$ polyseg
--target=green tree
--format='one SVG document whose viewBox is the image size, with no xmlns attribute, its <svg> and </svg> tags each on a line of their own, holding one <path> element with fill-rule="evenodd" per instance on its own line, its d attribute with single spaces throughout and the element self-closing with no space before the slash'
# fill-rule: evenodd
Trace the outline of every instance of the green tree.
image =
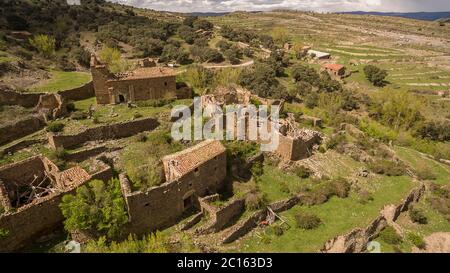
<svg viewBox="0 0 450 273">
<path fill-rule="evenodd" d="M 102 181 L 98 180 L 94 180 L 78 188 L 75 195 L 67 195 L 63 196 L 60 206 L 62 213 L 65 216 L 64 225 L 67 231 L 75 230 L 84 230 L 92 232 L 98 235 L 104 235 L 110 238 L 114 238 L 120 235 L 122 227 L 128 220 L 125 203 L 121 192 L 119 180 L 113 179 L 106 184 Z"/>
<path fill-rule="evenodd" d="M 288 42 L 290 38 L 287 29 L 283 27 L 277 27 L 272 30 L 271 35 L 276 43 L 283 45 L 284 45 L 284 43 Z"/>
<path fill-rule="evenodd" d="M 386 83 L 385 79 L 388 75 L 387 71 L 385 70 L 383 70 L 373 65 L 369 65 L 364 68 L 364 72 L 365 74 L 367 79 L 374 85 L 380 87 L 384 86 Z"/>
<path fill-rule="evenodd" d="M 55 52 L 55 38 L 42 34 L 38 34 L 40 35 L 35 35 L 34 37 L 29 39 L 29 43 L 41 54 L 45 57 L 49 58 L 53 56 Z"/>
<path fill-rule="evenodd" d="M 132 69 L 133 65 L 129 62 L 121 58 L 121 54 L 119 50 L 119 49 L 106 46 L 105 45 L 99 53 L 99 57 L 102 62 L 106 64 L 111 72 L 115 73 L 124 72 Z"/>
</svg>

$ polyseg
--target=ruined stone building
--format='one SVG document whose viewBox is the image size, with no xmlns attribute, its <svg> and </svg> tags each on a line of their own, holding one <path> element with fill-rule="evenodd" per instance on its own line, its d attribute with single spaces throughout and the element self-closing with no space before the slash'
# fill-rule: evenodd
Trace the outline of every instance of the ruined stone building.
<svg viewBox="0 0 450 273">
<path fill-rule="evenodd" d="M 61 224 L 63 220 L 63 216 L 59 208 L 59 204 L 63 195 L 72 192 L 78 187 L 89 181 L 92 177 L 86 171 L 78 166 L 61 172 L 56 165 L 46 158 L 41 156 L 36 156 L 26 160 L 8 165 L 0 168 L 0 205 L 4 208 L 5 212 L 0 218 L 0 229 L 8 231 L 8 235 L 0 241 L 0 252 L 14 251 L 46 232 L 50 231 Z"/>
<path fill-rule="evenodd" d="M 114 104 L 154 99 L 173 98 L 177 98 L 177 91 L 176 74 L 174 70 L 170 68 L 156 66 L 155 62 L 150 60 L 140 62 L 140 67 L 133 71 L 125 73 L 113 74 L 109 71 L 107 65 L 103 64 L 97 59 L 95 55 L 91 56 L 91 70 L 97 102 L 99 104 Z"/>
<path fill-rule="evenodd" d="M 297 127 L 293 122 L 285 120 L 281 120 L 279 135 L 279 145 L 276 151 L 284 160 L 290 160 L 294 161 L 303 159 L 307 158 L 312 155 L 314 145 L 320 144 L 322 138 L 320 133 L 309 129 L 301 128 Z"/>
<path fill-rule="evenodd" d="M 345 76 L 346 72 L 345 66 L 338 64 L 323 64 L 321 67 L 323 71 L 329 72 L 327 73 L 331 75 L 330 76 L 337 78 L 342 78 Z"/>
<path fill-rule="evenodd" d="M 122 190 L 127 204 L 129 217 L 129 228 L 131 233 L 139 234 L 168 227 L 177 223 L 184 214 L 192 209 L 199 209 L 198 198 L 217 193 L 224 185 L 225 178 L 227 173 L 227 167 L 226 150 L 220 141 L 210 140 L 206 140 L 197 145 L 180 152 L 164 157 L 163 162 L 166 179 L 166 183 L 145 192 L 137 191 L 133 192 L 130 183 L 126 177 L 122 175 L 120 180 Z"/>
</svg>

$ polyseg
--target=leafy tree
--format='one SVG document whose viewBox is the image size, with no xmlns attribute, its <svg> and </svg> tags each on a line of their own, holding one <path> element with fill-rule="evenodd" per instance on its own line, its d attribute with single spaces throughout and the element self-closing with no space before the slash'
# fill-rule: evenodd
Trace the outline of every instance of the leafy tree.
<svg viewBox="0 0 450 273">
<path fill-rule="evenodd" d="M 203 93 L 203 89 L 204 90 L 210 86 L 213 80 L 213 75 L 212 71 L 207 69 L 202 66 L 198 65 L 194 65 L 189 67 L 188 67 L 186 71 L 182 76 L 182 80 L 186 82 L 192 87 L 197 90 L 201 90 Z"/>
<path fill-rule="evenodd" d="M 185 42 L 189 44 L 193 44 L 197 36 L 193 28 L 185 25 L 181 25 L 183 26 L 180 26 L 177 32 L 177 33 Z"/>
<path fill-rule="evenodd" d="M 203 19 L 198 19 L 193 22 L 193 28 L 197 30 L 202 29 L 202 30 L 206 30 L 208 31 L 213 29 L 214 27 L 214 26 L 210 21 Z"/>
<path fill-rule="evenodd" d="M 269 35 L 261 35 L 259 38 L 260 41 L 263 47 L 270 49 L 274 48 L 275 43 L 273 37 Z"/>
<path fill-rule="evenodd" d="M 386 70 L 383 70 L 373 65 L 369 65 L 364 68 L 364 72 L 366 76 L 367 79 L 374 85 L 380 87 L 385 85 L 385 79 L 388 75 Z"/>
<path fill-rule="evenodd" d="M 64 225 L 67 230 L 84 230 L 93 232 L 99 235 L 103 235 L 109 238 L 114 238 L 120 235 L 122 227 L 128 220 L 125 203 L 121 192 L 119 180 L 113 179 L 106 184 L 102 181 L 98 180 L 94 180 L 78 188 L 75 195 L 67 195 L 63 196 L 60 206 L 62 213 L 65 218 Z"/>
<path fill-rule="evenodd" d="M 252 92 L 262 97 L 270 97 L 276 94 L 281 94 L 285 92 L 285 88 L 280 84 L 276 77 L 276 73 L 271 66 L 265 63 L 257 63 L 254 68 L 247 68 L 241 73 L 239 82 L 243 86 L 247 88 Z"/>
<path fill-rule="evenodd" d="M 220 49 L 222 51 L 224 51 L 230 49 L 232 47 L 232 43 L 229 42 L 223 39 L 221 40 L 216 43 L 216 47 Z"/>
<path fill-rule="evenodd" d="M 310 84 L 313 86 L 317 86 L 320 81 L 320 77 L 318 73 L 317 73 L 315 69 L 303 64 L 298 64 L 292 68 L 292 76 L 296 82 L 305 82 Z"/>
<path fill-rule="evenodd" d="M 450 121 L 446 120 L 434 121 L 436 120 L 432 121 L 427 121 L 419 124 L 415 130 L 415 135 L 424 138 L 430 139 L 436 141 L 450 141 Z"/>
<path fill-rule="evenodd" d="M 90 62 L 91 54 L 89 51 L 84 48 L 80 47 L 79 47 L 74 51 L 74 55 L 79 64 L 85 67 L 89 67 L 90 66 Z"/>
<path fill-rule="evenodd" d="M 286 28 L 284 27 L 277 27 L 272 30 L 271 35 L 276 43 L 283 45 L 284 45 L 284 43 L 288 42 L 290 38 Z"/>
<path fill-rule="evenodd" d="M 224 53 L 225 57 L 229 60 L 231 64 L 238 64 L 240 63 L 240 59 L 242 59 L 242 51 L 236 46 L 232 46 L 231 48 L 227 49 Z"/>
<path fill-rule="evenodd" d="M 104 46 L 102 50 L 99 53 L 99 57 L 103 63 L 104 62 L 107 65 L 110 71 L 114 73 L 123 72 L 130 70 L 132 68 L 132 64 L 121 58 L 121 54 L 119 50 L 117 48 L 113 48 L 106 46 Z"/>
<path fill-rule="evenodd" d="M 198 16 L 190 16 L 186 17 L 183 21 L 183 25 L 191 27 L 194 27 L 194 22 L 198 20 L 199 19 Z"/>
<path fill-rule="evenodd" d="M 55 40 L 53 37 L 42 34 L 39 34 L 29 39 L 30 44 L 41 54 L 45 57 L 48 58 L 53 56 L 55 52 Z"/>
<path fill-rule="evenodd" d="M 413 128 L 416 124 L 424 119 L 421 113 L 423 108 L 423 103 L 413 95 L 406 91 L 392 90 L 382 90 L 375 95 L 370 106 L 370 116 L 386 125 L 393 127 L 394 129 L 398 129 L 402 128 L 407 129 Z"/>
</svg>

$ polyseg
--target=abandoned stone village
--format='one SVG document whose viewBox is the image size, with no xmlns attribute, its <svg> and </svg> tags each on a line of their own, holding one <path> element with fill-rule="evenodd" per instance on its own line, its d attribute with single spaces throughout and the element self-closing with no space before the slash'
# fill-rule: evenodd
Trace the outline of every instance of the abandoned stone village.
<svg viewBox="0 0 450 273">
<path fill-rule="evenodd" d="M 1 151 L 3 155 L 11 155 L 39 142 L 51 150 L 74 149 L 65 158 L 72 167 L 62 170 L 45 155 L 36 155 L 0 168 L 0 204 L 5 209 L 0 219 L 0 228 L 8 231 L 8 236 L 0 241 L 0 252 L 20 250 L 35 240 L 61 227 L 64 218 L 58 205 L 65 194 L 73 194 L 77 188 L 96 178 L 107 182 L 118 175 L 123 196 L 126 202 L 129 220 L 125 233 L 141 235 L 175 225 L 182 219 L 188 217 L 180 229 L 187 230 L 205 218 L 207 223 L 198 230 L 199 235 L 222 231 L 227 227 L 229 231 L 223 243 L 234 241 L 251 230 L 256 219 L 252 218 L 244 223 L 229 227 L 230 221 L 242 213 L 246 204 L 243 198 L 232 198 L 224 205 L 215 205 L 220 193 L 230 186 L 227 177 L 232 169 L 228 168 L 226 147 L 219 141 L 211 140 L 195 143 L 186 149 L 162 158 L 165 177 L 163 184 L 143 191 L 133 189 L 126 172 L 115 174 L 115 150 L 104 145 L 109 140 L 129 138 L 143 132 L 150 132 L 158 128 L 162 122 L 170 122 L 151 117 L 140 117 L 133 120 L 91 127 L 72 134 L 47 133 L 46 138 L 37 140 L 23 138 L 41 130 L 50 122 L 68 115 L 67 104 L 71 101 L 77 101 L 93 97 L 97 98 L 97 104 L 132 104 L 138 101 L 162 99 L 183 99 L 191 97 L 191 90 L 185 85 L 176 83 L 176 73 L 170 68 L 159 66 L 152 60 L 142 60 L 138 69 L 128 73 L 116 75 L 109 72 L 108 67 L 92 55 L 91 64 L 92 82 L 72 90 L 65 90 L 55 93 L 22 93 L 2 86 L 0 90 L 0 103 L 4 105 L 16 105 L 33 110 L 32 116 L 1 127 L 0 144 L 4 145 Z M 317 149 L 322 135 L 314 130 L 302 129 L 289 114 L 286 119 L 280 120 L 280 145 L 273 155 L 287 162 L 308 158 Z M 219 87 L 214 93 L 202 97 L 202 107 L 212 104 L 221 106 L 235 103 L 248 104 L 255 99 L 264 104 L 283 106 L 283 101 L 260 98 L 243 89 Z M 292 200 L 271 206 L 272 213 L 292 204 Z M 263 157 L 261 153 L 247 163 L 248 167 Z M 320 119 L 304 116 L 313 121 L 313 125 L 320 126 Z M 90 160 L 90 168 L 79 165 L 84 160 Z M 73 238 L 82 240 L 83 236 L 73 234 Z"/>
</svg>

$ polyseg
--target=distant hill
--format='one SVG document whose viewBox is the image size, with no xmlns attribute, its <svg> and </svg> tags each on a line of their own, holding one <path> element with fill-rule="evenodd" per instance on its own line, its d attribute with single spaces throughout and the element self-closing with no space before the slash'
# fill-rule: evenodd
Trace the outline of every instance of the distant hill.
<svg viewBox="0 0 450 273">
<path fill-rule="evenodd" d="M 406 13 L 384 12 L 371 12 L 356 11 L 352 12 L 340 12 L 343 14 L 347 14 L 368 15 L 387 16 L 400 17 L 412 19 L 424 20 L 433 21 L 444 18 L 450 18 L 450 11 L 444 12 L 422 12 Z"/>
</svg>

